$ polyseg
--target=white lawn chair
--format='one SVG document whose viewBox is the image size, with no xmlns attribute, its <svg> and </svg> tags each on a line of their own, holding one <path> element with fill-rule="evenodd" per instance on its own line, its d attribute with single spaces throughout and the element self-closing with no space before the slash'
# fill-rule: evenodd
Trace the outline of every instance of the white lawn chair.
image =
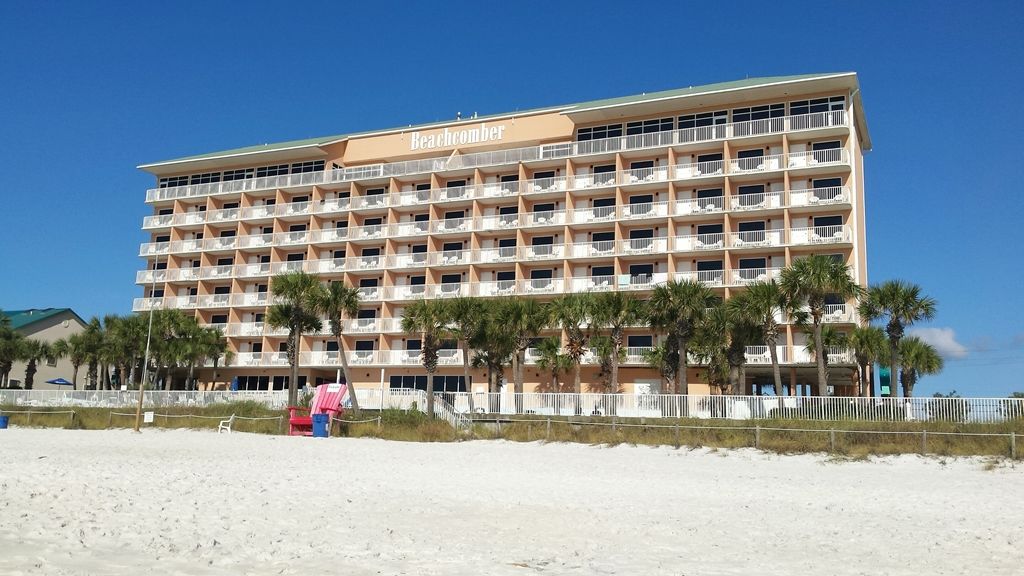
<svg viewBox="0 0 1024 576">
<path fill-rule="evenodd" d="M 231 433 L 231 428 L 236 417 L 233 413 L 229 419 L 220 421 L 218 427 L 218 433 L 224 432 Z"/>
</svg>

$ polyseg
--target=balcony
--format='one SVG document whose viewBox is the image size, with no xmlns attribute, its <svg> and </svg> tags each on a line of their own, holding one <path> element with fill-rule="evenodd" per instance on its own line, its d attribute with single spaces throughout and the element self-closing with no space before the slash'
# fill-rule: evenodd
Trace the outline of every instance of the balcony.
<svg viewBox="0 0 1024 576">
<path fill-rule="evenodd" d="M 675 215 L 681 215 L 718 213 L 724 211 L 724 196 L 714 196 L 710 197 L 682 199 L 677 200 Z"/>
<path fill-rule="evenodd" d="M 274 214 L 279 217 L 302 216 L 312 214 L 312 203 L 308 201 L 304 201 L 302 202 L 296 202 L 277 204 L 275 207 Z"/>
<path fill-rule="evenodd" d="M 389 256 L 388 259 L 388 266 L 395 268 L 422 268 L 426 266 L 428 262 L 428 253 L 424 252 L 418 253 L 407 253 Z"/>
<path fill-rule="evenodd" d="M 431 190 L 431 197 L 433 201 L 438 203 L 471 200 L 482 194 L 483 186 L 479 185 L 465 185 L 459 186 L 440 188 Z"/>
<path fill-rule="evenodd" d="M 452 266 L 467 265 L 471 263 L 472 250 L 447 250 L 439 252 L 429 253 L 428 258 L 429 265 L 436 266 Z"/>
<path fill-rule="evenodd" d="M 722 160 L 700 162 L 686 163 L 677 164 L 673 168 L 673 179 L 678 180 L 682 180 L 706 178 L 712 177 L 717 178 L 724 175 L 724 164 Z"/>
<path fill-rule="evenodd" d="M 783 230 L 756 230 L 752 231 L 730 232 L 728 235 L 729 248 L 758 248 L 780 246 L 783 244 Z"/>
<path fill-rule="evenodd" d="M 203 267 L 199 269 L 199 275 L 200 279 L 219 279 L 232 278 L 234 271 L 234 265 L 222 265 L 216 266 Z"/>
<path fill-rule="evenodd" d="M 372 287 L 362 287 L 358 288 L 359 298 L 363 301 L 377 301 L 382 299 L 383 292 L 383 288 L 378 286 Z"/>
<path fill-rule="evenodd" d="M 628 204 L 621 207 L 621 218 L 625 220 L 634 220 L 650 218 L 661 218 L 669 216 L 669 202 L 661 201 L 663 202 L 642 203 Z"/>
<path fill-rule="evenodd" d="M 268 305 L 270 298 L 267 292 L 258 292 L 254 293 L 230 294 L 230 306 L 249 307 L 263 307 Z"/>
<path fill-rule="evenodd" d="M 430 221 L 430 227 L 431 233 L 439 234 L 460 233 L 465 233 L 473 230 L 473 223 L 472 218 L 455 218 Z"/>
<path fill-rule="evenodd" d="M 381 269 L 386 257 L 382 255 L 368 255 L 366 256 L 351 256 L 345 259 L 345 266 L 347 270 L 352 271 L 377 269 Z"/>
<path fill-rule="evenodd" d="M 236 355 L 232 365 L 240 367 L 250 366 L 254 367 L 258 366 L 263 367 L 287 367 L 289 364 L 286 352 L 241 352 Z"/>
<path fill-rule="evenodd" d="M 238 237 L 234 236 L 223 236 L 225 237 L 204 238 L 202 241 L 202 249 L 205 251 L 232 251 L 236 249 L 238 244 Z"/>
<path fill-rule="evenodd" d="M 566 210 L 552 210 L 548 211 L 531 212 L 521 215 L 525 221 L 524 226 L 529 227 L 539 227 L 557 225 L 563 225 L 566 221 Z"/>
<path fill-rule="evenodd" d="M 745 362 L 749 365 L 771 365 L 771 355 L 769 347 L 761 345 L 762 346 L 747 346 L 744 351 Z M 788 363 L 788 346 L 775 346 L 777 361 L 781 364 Z"/>
<path fill-rule="evenodd" d="M 540 245 L 524 246 L 519 248 L 519 259 L 525 261 L 532 261 L 556 259 L 564 258 L 565 252 L 565 246 L 562 244 L 553 244 L 549 245 Z"/>
<path fill-rule="evenodd" d="M 548 294 L 559 293 L 563 291 L 563 280 L 560 278 L 547 278 L 545 279 L 530 279 L 518 281 L 517 289 L 518 293 L 525 295 Z"/>
<path fill-rule="evenodd" d="M 264 277 L 269 275 L 271 266 L 269 262 L 267 263 L 261 263 L 241 264 L 235 265 L 233 275 L 238 278 L 249 278 Z"/>
<path fill-rule="evenodd" d="M 610 257 L 616 255 L 616 243 L 613 239 L 607 241 L 603 241 L 584 243 L 576 243 L 572 245 L 572 256 L 578 258 L 596 257 L 594 258 Z"/>
<path fill-rule="evenodd" d="M 328 274 L 341 273 L 345 271 L 347 267 L 346 259 L 342 258 L 334 259 L 322 259 L 306 261 L 304 268 L 307 272 L 315 274 Z"/>
<path fill-rule="evenodd" d="M 275 262 L 270 264 L 270 274 L 274 276 L 285 273 L 303 271 L 306 263 L 302 260 L 293 261 Z"/>
<path fill-rule="evenodd" d="M 721 233 L 715 233 L 711 234 L 702 234 L 679 236 L 674 237 L 673 248 L 676 251 L 692 251 L 696 252 L 722 250 L 725 245 L 725 235 Z"/>
<path fill-rule="evenodd" d="M 358 196 L 350 199 L 350 205 L 352 209 L 372 209 L 385 208 L 391 205 L 390 196 L 387 194 L 375 194 L 377 195 Z"/>
<path fill-rule="evenodd" d="M 730 201 L 731 209 L 738 212 L 747 211 L 778 209 L 784 207 L 783 193 L 779 191 L 771 192 L 745 194 L 731 197 Z"/>
<path fill-rule="evenodd" d="M 617 182 L 616 172 L 604 172 L 602 173 L 577 175 L 573 184 L 573 189 L 578 190 L 583 190 L 597 188 L 603 188 L 615 186 Z"/>
<path fill-rule="evenodd" d="M 830 365 L 851 364 L 855 363 L 853 354 L 851 350 L 845 348 L 833 347 L 826 347 L 827 361 Z M 808 351 L 805 346 L 794 346 L 792 350 L 792 359 L 788 362 L 795 364 L 816 364 L 815 356 Z"/>
<path fill-rule="evenodd" d="M 617 207 L 613 205 L 611 206 L 606 206 L 582 208 L 577 208 L 572 211 L 572 222 L 577 224 L 594 223 L 612 222 L 616 219 L 617 211 Z"/>
<path fill-rule="evenodd" d="M 811 168 L 818 166 L 829 166 L 845 164 L 849 164 L 849 154 L 845 148 L 837 148 L 833 149 L 817 150 L 802 152 L 790 152 L 789 157 L 788 166 L 790 169 Z"/>
<path fill-rule="evenodd" d="M 309 231 L 294 231 L 290 232 L 281 232 L 273 235 L 273 243 L 277 246 L 291 246 L 303 244 L 307 244 L 309 240 Z"/>
<path fill-rule="evenodd" d="M 230 294 L 209 294 L 196 297 L 196 307 L 205 308 L 225 308 L 229 306 L 230 300 Z"/>
<path fill-rule="evenodd" d="M 668 243 L 667 238 L 640 238 L 638 239 L 629 239 L 620 241 L 619 246 L 620 253 L 625 256 L 634 255 L 661 254 L 667 251 Z"/>
<path fill-rule="evenodd" d="M 492 215 L 484 216 L 478 220 L 476 230 L 487 231 L 510 229 L 514 229 L 520 226 L 520 218 L 519 214 L 501 214 L 497 215 Z"/>
<path fill-rule="evenodd" d="M 694 282 L 699 282 L 711 287 L 719 287 L 724 285 L 725 275 L 725 270 L 699 270 L 697 271 L 685 271 L 676 273 L 675 278 L 677 282 L 687 281 Z"/>
<path fill-rule="evenodd" d="M 829 226 L 820 226 L 804 228 L 794 228 L 790 230 L 790 243 L 794 245 L 809 245 L 832 244 L 850 243 L 852 240 L 851 228 L 847 225 L 831 225 Z"/>
<path fill-rule="evenodd" d="M 515 262 L 517 255 L 517 248 L 513 246 L 507 247 L 485 248 L 479 251 L 479 262 L 484 263 L 494 263 Z"/>
<path fill-rule="evenodd" d="M 567 179 L 563 176 L 532 179 L 522 181 L 519 189 L 524 195 L 564 192 L 567 188 Z"/>
<path fill-rule="evenodd" d="M 729 172 L 732 175 L 739 174 L 760 173 L 781 170 L 784 165 L 784 155 L 779 154 L 744 158 L 730 159 Z"/>
<path fill-rule="evenodd" d="M 417 236 L 426 235 L 430 229 L 430 223 L 427 221 L 418 221 L 414 222 L 402 222 L 392 225 L 391 236 Z"/>
<path fill-rule="evenodd" d="M 579 142 L 567 142 L 520 148 L 381 164 L 348 167 L 337 170 L 284 175 L 187 186 L 149 189 L 146 195 L 147 203 L 183 198 L 230 194 L 260 190 L 285 189 L 418 174 L 512 164 L 537 160 L 558 159 L 627 150 L 659 148 L 770 134 L 847 127 L 848 119 L 845 110 L 681 129 L 670 131 Z"/>
<path fill-rule="evenodd" d="M 276 210 L 276 206 L 271 204 L 272 205 L 262 205 L 245 207 L 240 209 L 240 218 L 245 220 L 268 219 L 274 217 Z"/>
<path fill-rule="evenodd" d="M 791 205 L 795 207 L 804 206 L 814 206 L 850 203 L 852 199 L 848 188 L 844 186 L 796 190 L 790 191 L 790 199 Z"/>
<path fill-rule="evenodd" d="M 238 244 L 239 248 L 255 248 L 270 247 L 274 246 L 274 234 L 269 233 L 265 234 L 259 234 L 240 236 L 238 238 Z"/>
<path fill-rule="evenodd" d="M 767 282 L 771 280 L 779 280 L 781 273 L 781 268 L 744 268 L 731 271 L 731 278 L 730 285 L 739 286 L 750 284 L 756 282 Z"/>
<path fill-rule="evenodd" d="M 321 243 L 330 243 L 345 242 L 349 236 L 349 229 L 344 227 L 342 228 L 330 228 L 310 231 L 309 241 L 314 244 Z"/>
<path fill-rule="evenodd" d="M 476 283 L 476 296 L 485 297 L 511 296 L 517 294 L 517 281 L 513 280 L 502 280 L 500 281 L 488 281 Z"/>
<path fill-rule="evenodd" d="M 402 192 L 393 193 L 390 201 L 392 205 L 397 207 L 410 206 L 422 206 L 431 202 L 432 195 L 430 190 L 410 190 Z"/>
<path fill-rule="evenodd" d="M 668 166 L 656 166 L 648 168 L 628 169 L 618 172 L 618 183 L 623 186 L 627 186 L 663 182 L 669 181 L 669 171 Z"/>
<path fill-rule="evenodd" d="M 355 240 L 382 239 L 388 236 L 388 226 L 383 224 L 374 225 L 354 226 L 349 231 L 349 237 Z"/>
<path fill-rule="evenodd" d="M 214 210 L 206 212 L 206 217 L 205 221 L 210 223 L 229 222 L 238 220 L 240 216 L 240 208 L 230 208 L 226 209 Z"/>
</svg>

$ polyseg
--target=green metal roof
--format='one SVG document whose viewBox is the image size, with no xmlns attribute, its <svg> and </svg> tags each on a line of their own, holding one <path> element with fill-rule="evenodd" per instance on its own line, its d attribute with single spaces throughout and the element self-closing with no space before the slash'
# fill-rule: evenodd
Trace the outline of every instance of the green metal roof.
<svg viewBox="0 0 1024 576">
<path fill-rule="evenodd" d="M 17 330 L 41 321 L 64 313 L 69 312 L 84 325 L 85 323 L 71 308 L 46 308 L 44 309 L 29 309 L 23 310 L 1 311 L 0 312 L 9 318 L 11 322 L 11 328 Z"/>
<path fill-rule="evenodd" d="M 238 148 L 139 165 L 142 169 L 164 165 L 242 155 L 253 153 L 269 152 L 308 147 L 318 147 L 349 138 L 404 130 L 417 129 L 468 122 L 477 122 L 515 115 L 517 116 L 548 111 L 559 111 L 570 113 L 605 107 L 633 104 L 646 101 L 747 88 L 790 82 L 831 77 L 853 73 L 846 72 L 749 78 L 745 79 L 641 94 L 588 101 L 579 103 L 530 109 L 461 119 L 457 121 L 450 120 L 414 125 L 297 140 Z"/>
</svg>

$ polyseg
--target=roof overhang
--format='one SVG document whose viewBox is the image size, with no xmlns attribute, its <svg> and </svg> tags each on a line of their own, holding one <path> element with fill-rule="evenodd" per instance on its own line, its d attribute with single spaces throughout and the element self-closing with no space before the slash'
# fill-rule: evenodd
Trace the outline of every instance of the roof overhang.
<svg viewBox="0 0 1024 576">
<path fill-rule="evenodd" d="M 219 169 L 230 163 L 236 158 L 240 164 L 244 158 L 246 163 L 270 163 L 324 157 L 328 154 L 321 147 L 345 140 L 341 139 L 317 143 L 278 148 L 268 144 L 266 150 L 252 150 L 209 156 L 193 159 L 180 159 L 140 165 L 136 167 L 158 176 L 186 171 L 209 169 Z"/>
</svg>

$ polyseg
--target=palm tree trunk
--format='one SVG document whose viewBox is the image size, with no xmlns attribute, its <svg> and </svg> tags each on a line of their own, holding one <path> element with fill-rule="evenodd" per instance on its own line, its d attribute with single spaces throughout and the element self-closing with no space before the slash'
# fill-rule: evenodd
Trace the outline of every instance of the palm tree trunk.
<svg viewBox="0 0 1024 576">
<path fill-rule="evenodd" d="M 900 384 L 901 362 L 897 341 L 890 339 L 890 346 L 891 361 L 890 372 L 890 397 L 898 397 L 899 393 L 898 389 Z"/>
<path fill-rule="evenodd" d="M 72 380 L 73 390 L 77 390 L 77 381 L 80 365 L 76 363 L 72 363 L 73 372 L 72 373 Z"/>
<path fill-rule="evenodd" d="M 428 371 L 427 376 L 428 376 L 426 394 L 427 395 L 426 402 L 426 412 L 429 418 L 434 418 L 434 372 Z"/>
<path fill-rule="evenodd" d="M 869 397 L 875 397 L 874 365 L 874 361 L 868 364 L 870 367 L 866 375 L 867 381 L 867 388 Z"/>
<path fill-rule="evenodd" d="M 673 391 L 677 394 L 688 394 L 688 378 L 687 374 L 688 364 L 688 339 L 684 338 L 677 338 L 678 342 L 678 352 L 679 358 L 675 381 L 676 390 Z"/>
<path fill-rule="evenodd" d="M 188 380 L 186 383 L 186 388 L 185 386 L 186 391 L 191 391 L 193 388 L 193 384 L 194 366 L 195 366 L 194 362 L 189 362 Z"/>
<path fill-rule="evenodd" d="M 344 345 L 343 338 L 339 337 L 338 342 L 339 353 L 342 371 L 344 377 L 348 388 L 352 411 L 358 413 L 360 410 L 353 381 L 350 376 L 350 372 L 347 360 L 347 352 Z M 382 397 L 381 402 L 384 402 Z"/>
<path fill-rule="evenodd" d="M 855 394 L 858 398 L 859 397 L 863 396 L 866 388 L 866 370 L 867 362 L 862 362 L 858 364 L 858 385 Z"/>
<path fill-rule="evenodd" d="M 768 343 L 770 357 L 772 365 L 775 390 L 776 396 L 781 398 L 784 394 L 781 376 L 781 371 L 778 359 L 775 341 L 771 339 Z"/>
<path fill-rule="evenodd" d="M 464 385 L 466 388 L 470 418 L 476 411 L 474 409 L 473 392 L 471 384 L 470 363 L 470 351 L 468 348 L 468 341 L 464 340 L 460 343 L 463 353 Z"/>
<path fill-rule="evenodd" d="M 827 396 L 828 388 L 827 375 L 825 365 L 825 358 L 826 352 L 823 346 L 822 339 L 822 325 L 817 317 L 815 317 L 813 335 L 815 342 L 816 359 L 818 380 L 818 396 Z"/>
</svg>

